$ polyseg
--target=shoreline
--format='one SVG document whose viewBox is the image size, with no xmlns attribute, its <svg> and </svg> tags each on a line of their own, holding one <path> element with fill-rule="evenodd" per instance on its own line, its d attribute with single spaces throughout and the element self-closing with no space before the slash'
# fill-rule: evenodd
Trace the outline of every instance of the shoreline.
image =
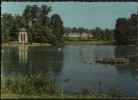
<svg viewBox="0 0 138 100">
<path fill-rule="evenodd" d="M 64 45 L 113 45 L 114 42 L 112 41 L 65 41 L 64 43 L 58 44 L 57 45 L 57 46 Z M 44 43 L 35 43 L 23 45 L 24 44 L 14 44 L 6 43 L 2 43 L 1 46 L 54 46 L 52 44 Z"/>
<path fill-rule="evenodd" d="M 69 44 L 76 45 L 113 45 L 114 42 L 112 41 L 65 41 L 64 45 L 71 45 Z"/>
<path fill-rule="evenodd" d="M 15 44 L 4 43 L 4 45 L 2 42 L 1 46 L 52 46 L 52 44 L 42 44 L 38 43 L 30 44 L 23 45 Z"/>
<path fill-rule="evenodd" d="M 1 95 L 1 99 L 23 99 L 21 98 L 27 99 L 137 99 L 138 97 L 136 96 L 123 96 L 119 98 L 110 96 L 110 95 L 103 94 L 99 95 L 101 94 L 95 94 L 85 95 L 73 94 L 69 94 L 65 93 L 63 98 L 62 98 L 61 94 L 51 95 L 46 94 L 38 95 L 25 95 L 23 94 L 19 95 L 21 94 L 6 93 L 2 93 Z"/>
</svg>

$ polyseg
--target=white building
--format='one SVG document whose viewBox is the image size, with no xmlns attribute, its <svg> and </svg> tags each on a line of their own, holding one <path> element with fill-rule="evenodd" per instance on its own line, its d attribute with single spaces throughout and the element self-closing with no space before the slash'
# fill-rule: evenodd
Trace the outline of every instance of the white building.
<svg viewBox="0 0 138 100">
<path fill-rule="evenodd" d="M 26 29 L 25 28 L 21 28 L 19 32 L 18 38 L 18 42 L 21 44 L 24 44 L 28 42 L 28 34 Z"/>
<path fill-rule="evenodd" d="M 66 34 L 62 36 L 65 37 L 71 40 L 88 40 L 93 39 L 93 35 L 90 33 L 68 33 L 70 34 Z"/>
</svg>

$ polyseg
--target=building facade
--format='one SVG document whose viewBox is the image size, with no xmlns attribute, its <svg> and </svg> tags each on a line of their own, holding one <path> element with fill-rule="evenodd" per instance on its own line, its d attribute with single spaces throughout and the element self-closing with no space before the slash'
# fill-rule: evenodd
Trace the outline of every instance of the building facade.
<svg viewBox="0 0 138 100">
<path fill-rule="evenodd" d="M 70 33 L 68 34 L 64 34 L 63 37 L 65 37 L 71 40 L 89 40 L 93 39 L 93 35 L 90 33 Z"/>
</svg>

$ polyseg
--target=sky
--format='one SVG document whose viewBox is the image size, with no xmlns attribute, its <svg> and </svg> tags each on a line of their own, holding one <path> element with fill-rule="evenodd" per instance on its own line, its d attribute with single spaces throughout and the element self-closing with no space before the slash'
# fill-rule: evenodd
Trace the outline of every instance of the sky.
<svg viewBox="0 0 138 100">
<path fill-rule="evenodd" d="M 48 14 L 49 17 L 54 14 L 59 14 L 64 24 L 62 24 L 66 27 L 71 27 L 71 28 L 75 27 L 77 28 L 82 27 L 90 29 L 95 29 L 93 28 L 99 27 L 103 29 L 108 28 L 108 29 L 112 29 L 115 27 L 116 19 L 119 18 L 128 18 L 130 17 L 132 13 L 136 13 L 137 11 L 137 3 L 135 2 L 1 2 L 1 12 L 2 14 L 6 13 L 17 14 L 21 15 L 27 4 L 28 5 L 38 5 L 39 7 L 44 4 L 45 5 L 50 6 L 52 7 L 52 11 Z"/>
</svg>

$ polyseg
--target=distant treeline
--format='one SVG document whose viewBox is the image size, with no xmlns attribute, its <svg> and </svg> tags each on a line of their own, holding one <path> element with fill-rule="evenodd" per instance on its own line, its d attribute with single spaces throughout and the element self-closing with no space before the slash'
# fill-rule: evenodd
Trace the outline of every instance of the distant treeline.
<svg viewBox="0 0 138 100">
<path fill-rule="evenodd" d="M 114 30 L 112 29 L 104 29 L 104 30 L 98 27 L 97 27 L 94 29 L 87 29 L 82 27 L 78 28 L 72 27 L 74 28 L 66 27 L 64 29 L 65 34 L 74 33 L 84 33 L 82 32 L 86 33 L 90 33 L 94 35 L 93 36 L 94 38 L 92 39 L 97 40 L 113 40 L 114 38 Z"/>
<path fill-rule="evenodd" d="M 61 39 L 64 33 L 64 30 L 63 23 L 60 16 L 57 14 L 55 14 L 50 17 L 48 15 L 49 12 L 52 11 L 51 7 L 45 6 L 47 5 L 41 5 L 43 6 L 39 7 L 36 5 L 32 5 L 34 6 L 27 5 L 22 14 L 23 15 L 14 15 L 6 13 L 2 15 L 1 19 L 2 19 L 1 23 L 2 27 L 2 42 L 18 41 L 18 33 L 20 28 L 26 28 L 29 35 L 29 42 L 33 42 L 42 43 L 40 42 L 46 43 L 50 43 L 54 45 L 58 44 L 58 43 L 62 42 L 62 39 Z"/>
<path fill-rule="evenodd" d="M 63 26 L 63 22 L 60 16 L 61 15 L 55 14 L 50 17 L 48 15 L 51 10 L 52 12 L 52 8 L 45 5 L 43 5 L 40 7 L 39 7 L 36 5 L 31 5 L 33 6 L 27 5 L 25 9 L 23 11 L 22 15 L 14 15 L 6 13 L 1 15 L 1 23 L 2 29 L 1 27 L 2 35 L 2 42 L 18 41 L 18 33 L 21 27 L 22 28 L 26 28 L 29 36 L 28 37 L 29 42 L 46 43 L 50 43 L 54 45 L 61 43 L 64 41 L 63 36 L 63 34 L 74 33 L 83 33 L 81 32 L 89 33 L 93 34 L 94 40 L 114 40 L 115 38 L 115 43 L 118 45 L 127 45 L 136 44 L 137 36 L 137 16 L 136 14 L 132 14 L 130 18 L 126 19 L 127 18 L 119 18 L 116 20 L 116 24 L 115 29 L 104 29 L 104 30 L 98 27 L 94 29 L 86 29 L 82 27 L 78 28 L 73 28 L 65 27 Z"/>
<path fill-rule="evenodd" d="M 116 24 L 114 32 L 114 36 L 116 41 L 115 41 L 117 45 L 132 45 L 136 44 L 137 38 L 137 15 L 136 14 L 132 14 L 130 18 L 126 19 L 127 18 L 119 18 L 116 20 Z"/>
</svg>

